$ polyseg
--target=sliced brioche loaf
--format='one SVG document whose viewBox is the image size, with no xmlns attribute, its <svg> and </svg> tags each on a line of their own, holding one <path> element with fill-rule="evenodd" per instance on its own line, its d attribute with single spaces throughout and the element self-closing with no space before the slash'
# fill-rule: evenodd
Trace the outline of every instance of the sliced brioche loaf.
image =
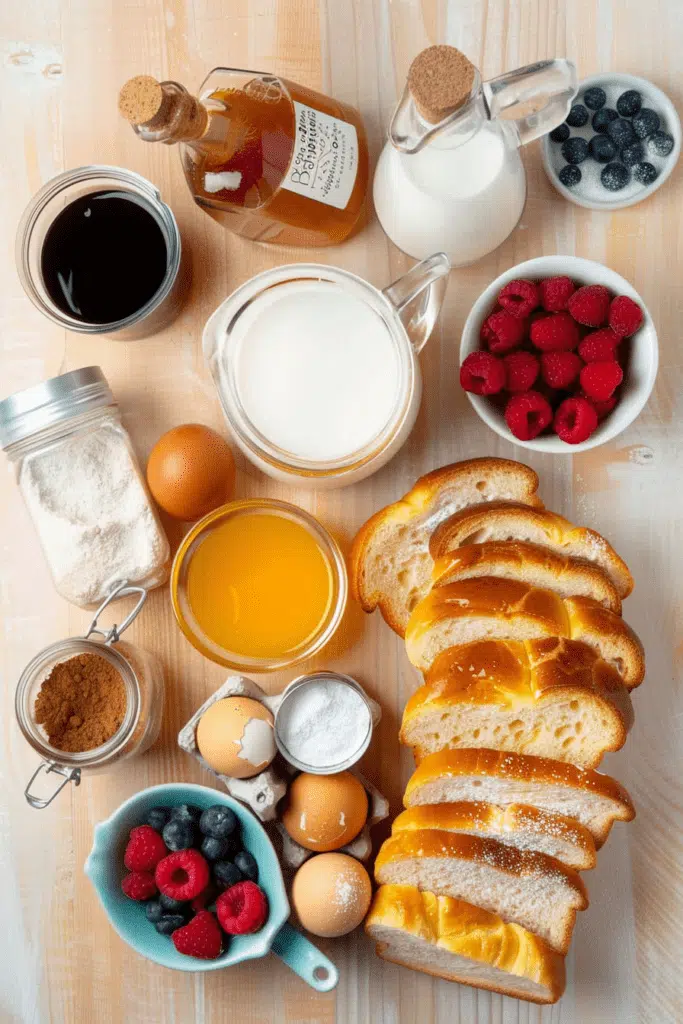
<svg viewBox="0 0 683 1024">
<path fill-rule="evenodd" d="M 530 805 L 549 813 L 563 815 L 577 821 L 590 831 L 598 848 L 603 844 L 615 820 L 631 821 L 636 815 L 628 792 L 610 776 L 551 759 L 485 749 L 442 750 L 425 758 L 413 774 L 406 788 L 403 802 L 406 807 L 428 804 L 482 801 L 504 807 L 514 804 Z"/>
<path fill-rule="evenodd" d="M 410 662 L 425 672 L 443 650 L 451 646 L 485 639 L 526 640 L 548 637 L 563 637 L 584 642 L 596 650 L 599 656 L 616 668 L 628 689 L 641 684 L 645 671 L 643 649 L 638 638 L 622 618 L 588 598 L 562 598 L 553 592 L 513 580 L 492 577 L 464 580 L 435 588 L 420 601 L 411 615 L 406 632 L 406 648 Z"/>
<path fill-rule="evenodd" d="M 430 535 L 444 519 L 469 506 L 501 500 L 543 507 L 537 495 L 538 477 L 528 466 L 505 459 L 483 458 L 465 461 L 441 468 L 421 477 L 403 498 L 379 511 L 360 528 L 354 540 L 349 561 L 351 593 L 367 613 L 379 608 L 385 620 L 393 630 L 403 636 L 411 610 L 429 589 L 432 564 L 429 548 Z"/>
<path fill-rule="evenodd" d="M 483 508 L 465 509 L 445 520 L 434 533 L 430 542 L 430 552 L 434 560 L 462 546 L 487 542 L 515 540 L 533 543 L 565 556 L 583 559 L 598 566 L 606 572 L 622 598 L 628 596 L 633 588 L 633 580 L 627 566 L 603 537 L 595 531 L 575 526 L 561 516 L 546 510 L 529 508 L 527 503 L 494 502 Z"/>
<path fill-rule="evenodd" d="M 564 816 L 550 814 L 526 805 L 510 805 L 504 808 L 482 802 L 470 803 L 463 802 L 416 806 L 403 811 L 395 820 L 391 832 L 430 829 L 469 834 L 493 839 L 521 850 L 534 850 L 555 858 L 574 870 L 584 870 L 594 868 L 596 860 L 595 842 L 587 829 L 575 821 Z"/>
<path fill-rule="evenodd" d="M 383 959 L 445 979 L 539 1003 L 553 1003 L 559 999 L 565 988 L 565 971 L 564 958 L 535 935 L 515 924 L 507 924 L 498 916 L 459 900 L 419 891 L 415 886 L 384 885 L 376 893 L 364 927 L 367 933 L 377 944 L 376 952 Z"/>
<path fill-rule="evenodd" d="M 578 875 L 555 859 L 540 853 L 519 850 L 490 839 L 433 829 L 398 831 L 383 843 L 375 863 L 375 877 L 379 884 L 407 884 L 439 895 L 462 899 L 520 925 L 537 935 L 559 952 L 567 953 L 577 912 L 589 905 L 585 889 Z"/>
<path fill-rule="evenodd" d="M 634 720 L 630 696 L 616 669 L 600 658 L 595 649 L 581 642 L 551 636 L 542 640 L 518 641 L 485 640 L 447 648 L 433 661 L 423 685 L 410 699 L 404 709 L 400 740 L 413 748 L 417 762 L 440 749 L 478 746 L 554 758 L 588 768 L 597 767 L 605 752 L 621 749 Z"/>
<path fill-rule="evenodd" d="M 586 561 L 558 554 L 547 548 L 521 541 L 492 541 L 480 544 L 468 544 L 446 553 L 435 562 L 432 574 L 432 586 L 438 586 L 465 579 L 488 576 L 519 580 L 533 586 L 552 590 L 563 597 L 582 596 L 592 598 L 615 614 L 621 614 L 621 600 L 617 588 L 602 569 Z"/>
</svg>

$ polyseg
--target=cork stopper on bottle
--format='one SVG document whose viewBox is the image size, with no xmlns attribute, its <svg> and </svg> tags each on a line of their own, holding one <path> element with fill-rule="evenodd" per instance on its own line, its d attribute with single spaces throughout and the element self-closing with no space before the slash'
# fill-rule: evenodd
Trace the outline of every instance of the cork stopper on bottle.
<svg viewBox="0 0 683 1024">
<path fill-rule="evenodd" d="M 155 139 L 172 142 L 196 140 L 202 136 L 208 124 L 208 114 L 206 108 L 181 85 L 171 81 L 160 83 L 151 76 L 141 75 L 128 80 L 120 90 L 118 106 L 120 112 L 134 127 L 139 134 L 145 137 L 145 133 L 154 133 Z"/>
<path fill-rule="evenodd" d="M 144 125 L 154 120 L 160 112 L 164 98 L 164 94 L 160 83 L 152 77 L 147 75 L 140 75 L 128 80 L 120 90 L 118 105 L 119 111 L 124 118 L 134 125 Z"/>
<path fill-rule="evenodd" d="M 428 122 L 436 124 L 459 108 L 470 96 L 475 81 L 476 69 L 466 56 L 457 49 L 447 45 L 434 45 L 424 50 L 414 59 L 408 74 L 408 87 L 420 115 Z"/>
</svg>

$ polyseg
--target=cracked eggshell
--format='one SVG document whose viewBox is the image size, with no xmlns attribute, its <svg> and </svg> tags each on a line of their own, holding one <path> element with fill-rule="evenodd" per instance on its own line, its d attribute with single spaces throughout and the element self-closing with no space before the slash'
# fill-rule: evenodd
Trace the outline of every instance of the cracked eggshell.
<svg viewBox="0 0 683 1024">
<path fill-rule="evenodd" d="M 205 711 L 198 723 L 196 733 L 197 746 L 205 761 L 217 772 L 232 778 L 243 779 L 253 777 L 269 766 L 276 753 L 273 727 L 274 721 L 272 713 L 258 701 L 247 697 L 233 696 L 218 701 Z"/>
</svg>

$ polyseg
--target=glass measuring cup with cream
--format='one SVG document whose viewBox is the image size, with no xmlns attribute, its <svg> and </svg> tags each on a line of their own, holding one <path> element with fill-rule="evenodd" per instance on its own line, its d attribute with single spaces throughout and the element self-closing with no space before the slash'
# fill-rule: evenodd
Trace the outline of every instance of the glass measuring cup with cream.
<svg viewBox="0 0 683 1024">
<path fill-rule="evenodd" d="M 254 464 L 274 478 L 309 486 L 342 486 L 369 476 L 387 462 L 403 444 L 415 422 L 421 398 L 421 377 L 417 354 L 425 344 L 438 317 L 450 264 L 445 254 L 431 255 L 382 292 L 348 271 L 316 264 L 290 264 L 255 276 L 234 292 L 212 315 L 204 330 L 203 345 L 228 423 L 237 444 Z"/>
</svg>

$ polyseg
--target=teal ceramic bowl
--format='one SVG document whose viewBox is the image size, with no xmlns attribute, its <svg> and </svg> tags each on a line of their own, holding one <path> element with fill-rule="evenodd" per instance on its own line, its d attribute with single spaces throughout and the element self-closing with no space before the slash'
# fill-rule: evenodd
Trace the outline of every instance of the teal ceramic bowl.
<svg viewBox="0 0 683 1024">
<path fill-rule="evenodd" d="M 125 942 L 144 957 L 164 967 L 189 972 L 212 971 L 274 953 L 311 986 L 319 991 L 330 991 L 338 982 L 338 969 L 307 939 L 287 923 L 290 909 L 276 852 L 262 825 L 250 811 L 226 794 L 203 786 L 188 784 L 165 784 L 143 790 L 125 802 L 106 820 L 95 826 L 93 847 L 85 865 L 85 870 L 113 927 Z M 204 960 L 187 957 L 177 952 L 170 938 L 159 934 L 145 916 L 144 904 L 132 902 L 122 894 L 121 881 L 125 873 L 123 857 L 130 829 L 144 822 L 151 807 L 179 805 L 184 803 L 206 808 L 219 803 L 231 807 L 240 822 L 244 846 L 254 855 L 259 867 L 259 882 L 268 899 L 269 915 L 264 927 L 256 934 L 231 937 L 226 953 L 214 960 Z"/>
</svg>

